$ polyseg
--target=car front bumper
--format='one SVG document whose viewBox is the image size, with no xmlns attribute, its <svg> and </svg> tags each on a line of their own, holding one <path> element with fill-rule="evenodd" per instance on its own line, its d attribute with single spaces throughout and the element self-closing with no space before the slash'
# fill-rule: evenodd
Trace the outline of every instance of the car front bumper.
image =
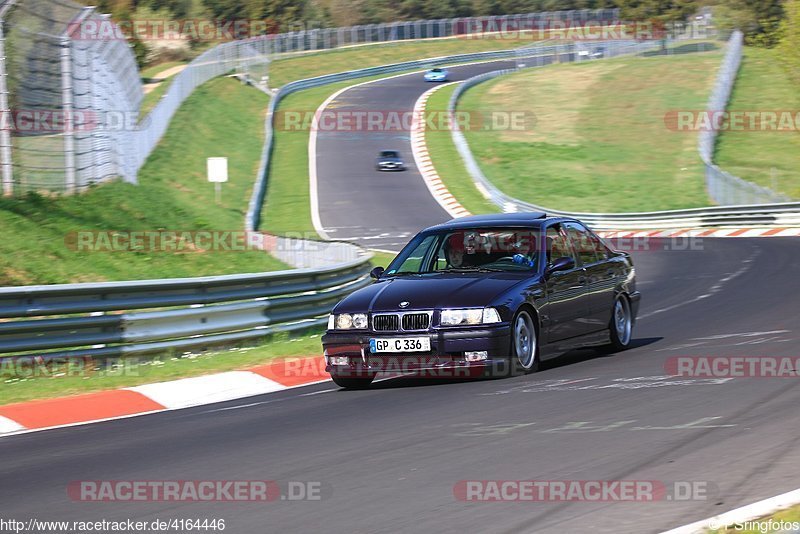
<svg viewBox="0 0 800 534">
<path fill-rule="evenodd" d="M 327 372 L 340 376 L 356 376 L 380 372 L 391 373 L 424 373 L 436 376 L 470 376 L 483 373 L 488 369 L 505 369 L 509 362 L 510 336 L 510 325 L 501 323 L 496 325 L 464 328 L 445 328 L 424 332 L 352 332 L 328 331 L 322 338 Z M 398 337 L 429 337 L 431 348 L 430 352 L 382 353 L 374 354 L 370 352 L 370 338 L 394 338 Z M 482 352 L 486 352 L 486 359 L 477 361 L 466 361 L 465 352 Z M 347 356 L 349 365 L 331 365 L 329 356 Z"/>
<path fill-rule="evenodd" d="M 383 171 L 401 171 L 405 170 L 405 165 L 401 163 L 379 163 L 377 166 L 378 170 Z"/>
</svg>

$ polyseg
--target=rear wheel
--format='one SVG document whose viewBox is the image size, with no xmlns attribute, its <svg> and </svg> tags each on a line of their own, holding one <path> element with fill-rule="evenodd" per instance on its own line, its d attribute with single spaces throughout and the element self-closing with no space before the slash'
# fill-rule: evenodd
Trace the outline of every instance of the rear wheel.
<svg viewBox="0 0 800 534">
<path fill-rule="evenodd" d="M 517 375 L 525 374 L 538 371 L 539 367 L 539 361 L 537 331 L 530 313 L 524 309 L 517 313 L 512 324 L 511 357 L 511 368 L 512 374 Z"/>
<path fill-rule="evenodd" d="M 611 342 L 609 347 L 615 350 L 620 351 L 629 347 L 631 343 L 633 322 L 630 303 L 625 295 L 619 295 L 615 301 L 609 326 Z"/>
<path fill-rule="evenodd" d="M 367 389 L 376 376 L 374 375 L 351 377 L 332 375 L 331 377 L 335 384 L 343 388 L 350 389 Z"/>
</svg>

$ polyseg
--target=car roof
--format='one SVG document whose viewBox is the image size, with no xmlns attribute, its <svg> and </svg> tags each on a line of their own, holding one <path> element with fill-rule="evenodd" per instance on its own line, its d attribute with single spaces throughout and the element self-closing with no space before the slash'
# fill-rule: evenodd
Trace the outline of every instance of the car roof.
<svg viewBox="0 0 800 534">
<path fill-rule="evenodd" d="M 477 215 L 464 217 L 453 219 L 447 222 L 429 227 L 425 231 L 433 231 L 468 228 L 482 227 L 523 226 L 540 226 L 547 222 L 558 220 L 567 220 L 561 217 L 548 217 L 544 212 L 519 212 L 517 213 L 510 213 Z"/>
</svg>

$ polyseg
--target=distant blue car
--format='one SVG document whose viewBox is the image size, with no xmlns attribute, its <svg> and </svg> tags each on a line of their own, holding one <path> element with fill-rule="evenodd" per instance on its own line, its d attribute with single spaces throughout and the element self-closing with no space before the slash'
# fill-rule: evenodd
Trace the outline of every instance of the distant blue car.
<svg viewBox="0 0 800 534">
<path fill-rule="evenodd" d="M 441 68 L 434 68 L 427 71 L 424 75 L 425 81 L 432 82 L 443 82 L 448 81 L 448 77 L 449 73 L 447 69 Z"/>
</svg>

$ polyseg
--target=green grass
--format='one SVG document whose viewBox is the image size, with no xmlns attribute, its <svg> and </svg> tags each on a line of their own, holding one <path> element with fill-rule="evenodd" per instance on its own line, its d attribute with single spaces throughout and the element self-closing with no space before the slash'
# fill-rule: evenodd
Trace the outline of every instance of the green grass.
<svg viewBox="0 0 800 534">
<path fill-rule="evenodd" d="M 1 405 L 37 399 L 57 397 L 166 381 L 219 372 L 244 369 L 269 362 L 275 358 L 317 356 L 321 355 L 320 331 L 313 331 L 298 337 L 275 335 L 268 343 L 255 347 L 231 349 L 226 351 L 183 356 L 164 355 L 156 358 L 138 358 L 134 356 L 119 360 L 116 369 L 98 369 L 85 372 L 67 372 L 61 368 L 62 375 L 30 377 L 16 376 L 0 367 L 0 378 L 2 390 Z"/>
<path fill-rule="evenodd" d="M 29 196 L 21 198 L 0 198 L 0 224 L 4 237 L 0 242 L 0 285 L 16 285 L 158 278 L 268 271 L 287 267 L 267 254 L 257 251 L 239 252 L 227 251 L 211 252 L 195 251 L 180 253 L 158 252 L 76 252 L 65 245 L 65 237 L 72 231 L 185 230 L 241 230 L 263 143 L 263 119 L 268 100 L 263 93 L 229 78 L 218 78 L 200 87 L 177 112 L 165 136 L 139 173 L 139 186 L 118 182 L 98 186 L 82 194 L 66 197 Z M 229 160 L 229 183 L 223 184 L 222 203 L 215 205 L 213 186 L 206 181 L 206 158 L 210 156 L 227 156 Z"/>
<path fill-rule="evenodd" d="M 709 205 L 704 186 L 703 169 L 697 150 L 697 133 L 675 133 L 665 126 L 665 114 L 674 110 L 696 110 L 704 108 L 722 57 L 722 50 L 645 58 L 626 57 L 587 63 L 557 65 L 525 71 L 481 84 L 467 92 L 458 110 L 485 115 L 492 112 L 527 112 L 535 121 L 526 121 L 526 128 L 501 130 L 479 129 L 466 131 L 467 138 L 486 175 L 499 187 L 512 196 L 547 207 L 567 210 L 614 212 L 684 208 Z"/>
<path fill-rule="evenodd" d="M 428 128 L 426 132 L 426 143 L 432 161 L 439 163 L 435 166 L 437 173 L 452 195 L 468 210 L 474 214 L 491 213 L 500 212 L 499 208 L 493 203 L 485 198 L 476 187 L 471 179 L 460 156 L 453 143 L 450 130 L 446 128 Z M 442 88 L 434 92 L 427 102 L 426 107 L 426 115 L 432 114 L 436 117 L 445 116 L 450 98 L 457 85 L 453 84 Z M 433 124 L 440 124 L 437 119 Z"/>
<path fill-rule="evenodd" d="M 796 130 L 790 132 L 770 131 L 740 131 L 722 132 L 718 139 L 715 158 L 720 167 L 736 176 L 783 193 L 793 198 L 800 198 L 800 133 Z M 800 108 L 800 90 L 791 80 L 781 63 L 775 50 L 747 47 L 744 56 L 729 105 L 729 110 L 750 111 L 791 111 L 794 118 Z"/>
<path fill-rule="evenodd" d="M 392 253 L 383 252 L 379 252 L 375 251 L 371 263 L 375 266 L 380 266 L 385 268 L 389 265 L 396 255 Z"/>
<path fill-rule="evenodd" d="M 350 47 L 298 55 L 270 62 L 269 71 L 269 83 L 271 87 L 277 88 L 291 81 L 345 71 L 425 58 L 486 51 L 511 49 L 530 43 L 497 39 L 439 39 L 441 40 L 402 42 Z"/>
</svg>

